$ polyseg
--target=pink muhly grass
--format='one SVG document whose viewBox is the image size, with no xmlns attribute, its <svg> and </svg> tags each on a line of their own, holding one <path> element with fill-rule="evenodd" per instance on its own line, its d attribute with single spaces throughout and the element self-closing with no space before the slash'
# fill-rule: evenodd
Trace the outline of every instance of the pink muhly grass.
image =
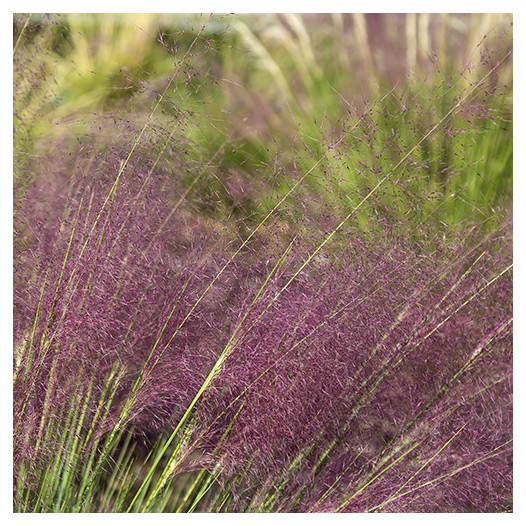
<svg viewBox="0 0 526 526">
<path fill-rule="evenodd" d="M 92 379 L 101 386 L 117 363 L 124 371 L 115 400 L 124 399 L 147 361 L 156 374 L 144 370 L 144 381 L 132 412 L 134 425 L 144 433 L 157 433 L 187 404 L 197 390 L 213 360 L 216 346 L 225 336 L 216 315 L 228 295 L 220 290 L 226 285 L 219 283 L 213 301 L 203 301 L 196 312 L 177 330 L 180 323 L 193 306 L 201 291 L 214 276 L 218 263 L 206 261 L 197 252 L 198 238 L 190 244 L 178 244 L 185 227 L 180 219 L 164 227 L 160 236 L 158 230 L 169 213 L 168 196 L 151 175 L 134 169 L 132 174 L 122 182 L 115 196 L 98 217 L 112 183 L 104 172 L 96 177 L 91 173 L 76 180 L 57 182 L 58 188 L 47 188 L 38 181 L 28 189 L 24 198 L 24 206 L 17 219 L 21 245 L 15 260 L 15 345 L 26 348 L 17 367 L 28 375 L 15 384 L 15 417 L 27 419 L 28 413 L 41 412 L 47 390 L 47 381 L 53 362 L 57 364 L 52 376 L 56 381 L 63 376 L 58 396 L 62 397 L 82 379 L 86 384 Z M 103 167 L 109 173 L 119 167 L 111 164 Z M 49 175 L 42 180 L 59 180 Z M 31 403 L 20 412 L 27 399 Z M 141 191 L 145 177 L 150 179 Z"/>
<path fill-rule="evenodd" d="M 445 247 L 423 258 L 410 241 L 364 241 L 352 230 L 347 231 L 347 248 L 340 242 L 338 256 L 314 260 L 299 276 L 294 271 L 304 259 L 300 245 L 294 245 L 279 267 L 228 262 L 227 253 L 209 233 L 180 250 L 181 214 L 164 224 L 169 211 L 167 196 L 152 175 L 130 166 L 114 196 L 103 206 L 110 184 L 103 169 L 97 178 L 55 179 L 56 187 L 44 187 L 37 181 L 27 190 L 16 227 L 23 234 L 15 263 L 15 339 L 20 352 L 15 385 L 15 461 L 32 457 L 44 423 L 60 416 L 81 387 L 100 393 L 117 366 L 119 378 L 110 406 L 92 434 L 101 437 L 114 427 L 132 390 L 136 389 L 124 421 L 138 437 L 153 438 L 179 421 L 227 345 L 227 358 L 197 404 L 187 449 L 182 450 L 179 472 L 185 469 L 185 456 L 193 455 L 192 465 L 219 466 L 223 475 L 217 481 L 232 494 L 232 511 L 261 507 L 273 511 L 497 511 L 508 508 L 511 491 L 511 274 L 505 239 L 491 237 L 474 246 Z M 255 302 L 249 304 L 266 275 L 270 277 Z M 218 255 L 214 262 L 202 257 L 202 249 Z"/>
<path fill-rule="evenodd" d="M 15 197 L 21 202 L 15 218 L 15 467 L 53 457 L 55 449 L 65 448 L 65 435 L 52 431 L 49 421 L 74 421 L 80 431 L 85 423 L 92 441 L 124 428 L 148 446 L 166 431 L 179 430 L 176 462 L 167 479 L 198 469 L 218 473 L 216 484 L 230 497 L 230 511 L 502 511 L 511 507 L 511 259 L 507 227 L 483 240 L 469 239 L 456 245 L 440 241 L 430 227 L 427 246 L 387 226 L 369 236 L 342 222 L 307 241 L 299 237 L 284 252 L 282 238 L 271 248 L 268 235 L 283 222 L 270 220 L 261 234 L 238 242 L 236 252 L 204 221 L 172 205 L 180 202 L 180 189 L 137 162 L 126 165 L 111 155 L 98 158 L 98 168 L 81 158 L 74 171 L 56 169 L 44 172 Z M 70 407 L 79 407 L 78 423 Z M 337 244 L 337 250 L 330 250 L 329 237 Z M 161 493 L 162 477 L 155 487 Z"/>
<path fill-rule="evenodd" d="M 331 502 L 332 511 L 398 510 L 411 511 L 436 511 L 440 507 L 431 503 L 439 500 L 447 510 L 497 510 L 508 506 L 511 493 L 510 443 L 511 435 L 511 283 L 509 256 L 497 254 L 492 245 L 500 240 L 491 240 L 462 256 L 465 246 L 449 253 L 447 262 L 437 256 L 421 258 L 401 242 L 383 250 L 351 240 L 347 262 L 310 269 L 283 291 L 281 286 L 288 281 L 286 270 L 275 278 L 247 318 L 220 373 L 199 405 L 196 446 L 214 451 L 221 471 L 234 477 L 233 500 L 238 492 L 247 493 L 256 505 L 237 500 L 233 510 L 265 504 L 257 500 L 258 487 L 264 494 L 279 485 L 281 494 L 269 503 L 269 510 L 317 510 Z M 471 473 L 474 482 L 459 491 L 453 486 L 467 474 Z M 433 501 L 408 490 L 421 485 L 425 493 L 441 495 Z M 397 457 L 406 450 L 408 458 L 398 464 Z M 488 484 L 499 485 L 499 492 L 490 493 Z M 385 475 L 377 466 L 392 463 Z M 384 492 L 373 489 L 384 486 Z"/>
<path fill-rule="evenodd" d="M 489 176 L 484 193 L 477 180 L 486 142 L 477 143 L 478 126 L 471 129 L 475 150 L 463 157 L 462 144 L 452 140 L 472 118 L 500 122 L 490 104 L 499 84 L 497 72 L 511 55 L 511 48 L 499 59 L 482 47 L 480 76 L 459 78 L 458 86 L 440 83 L 440 96 L 426 109 L 419 100 L 429 95 L 423 87 L 398 98 L 395 88 L 358 116 L 333 119 L 337 130 L 309 138 L 309 116 L 301 108 L 301 80 L 296 111 L 287 103 L 285 112 L 306 122 L 298 141 L 283 134 L 275 146 L 304 143 L 305 150 L 278 154 L 273 175 L 266 172 L 271 154 L 249 153 L 265 147 L 229 121 L 202 134 L 205 142 L 218 133 L 220 146 L 203 144 L 188 154 L 194 111 L 178 109 L 178 88 L 190 57 L 199 54 L 201 26 L 155 98 L 137 99 L 133 106 L 144 127 L 108 125 L 113 115 L 93 119 L 99 130 L 68 158 L 68 147 L 36 157 L 53 139 L 35 146 L 35 160 L 18 152 L 15 197 L 14 322 L 14 424 L 15 508 L 24 511 L 194 511 L 407 512 L 510 511 L 512 507 L 512 289 L 511 227 L 506 223 L 484 237 L 500 221 L 498 190 Z M 489 227 L 450 229 L 458 199 L 468 211 L 479 196 L 489 207 L 479 211 Z M 231 163 L 226 151 L 247 139 L 247 152 Z M 511 148 L 501 148 L 505 154 L 500 173 L 510 182 Z M 247 108 L 233 96 L 234 106 L 223 110 L 242 119 Z M 217 119 L 204 111 L 196 122 Z M 280 109 L 269 110 L 281 126 Z"/>
<path fill-rule="evenodd" d="M 258 509 L 281 511 L 497 511 L 509 508 L 511 500 L 511 267 L 506 235 L 424 253 L 400 236 L 371 242 L 350 228 L 339 238 L 337 254 L 315 259 L 298 274 L 306 255 L 300 242 L 292 243 L 279 264 L 256 262 L 248 253 L 238 261 L 229 260 L 227 249 L 202 225 L 202 238 L 180 243 L 183 214 L 170 214 L 170 195 L 153 173 L 131 165 L 113 195 L 107 174 L 119 169 L 116 162 L 103 164 L 99 174 L 68 179 L 59 173 L 34 182 L 26 191 L 16 220 L 15 297 L 15 463 L 49 454 L 64 438 L 42 435 L 48 422 L 68 415 L 68 400 L 95 397 L 85 410 L 95 418 L 97 394 L 105 391 L 109 377 L 118 376 L 104 418 L 99 416 L 91 436 L 102 437 L 118 425 L 130 428 L 137 438 L 152 439 L 177 425 L 190 404 L 197 404 L 175 474 L 197 467 L 220 470 L 219 484 L 232 495 L 231 511 Z M 219 357 L 225 358 L 201 396 L 195 399 Z"/>
</svg>

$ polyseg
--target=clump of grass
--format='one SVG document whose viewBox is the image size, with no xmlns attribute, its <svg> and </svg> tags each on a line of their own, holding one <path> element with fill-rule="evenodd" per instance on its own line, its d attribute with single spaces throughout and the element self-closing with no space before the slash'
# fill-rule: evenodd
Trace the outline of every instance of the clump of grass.
<svg viewBox="0 0 526 526">
<path fill-rule="evenodd" d="M 206 393 L 202 410 L 211 424 L 196 438 L 207 441 L 216 436 L 217 469 L 232 476 L 230 511 L 306 511 L 328 506 L 331 510 L 363 511 L 374 507 L 414 511 L 436 511 L 426 497 L 412 495 L 409 501 L 398 495 L 415 480 L 438 486 L 436 466 L 443 458 L 430 459 L 447 441 L 449 449 L 445 457 L 456 457 L 459 472 L 471 468 L 466 443 L 471 435 L 501 438 L 491 445 L 483 439 L 471 452 L 476 469 L 470 470 L 475 481 L 505 485 L 509 472 L 504 469 L 498 482 L 477 460 L 501 450 L 509 463 L 509 436 L 501 435 L 500 423 L 511 418 L 507 409 L 495 415 L 492 398 L 511 401 L 509 386 L 510 314 L 496 314 L 491 296 L 502 297 L 510 293 L 507 265 L 493 277 L 490 268 L 496 261 L 477 251 L 459 259 L 458 265 L 446 265 L 437 273 L 437 259 L 412 259 L 402 244 L 378 254 L 370 247 L 352 243 L 346 258 L 352 265 L 313 270 L 283 291 L 288 275 L 278 277 L 260 306 L 247 319 L 247 331 L 240 335 L 213 387 Z M 466 488 L 467 495 L 458 495 L 453 468 L 439 489 L 433 488 L 445 508 L 459 510 L 469 507 L 471 490 Z M 456 426 L 463 428 L 461 438 L 446 436 Z M 395 468 L 396 460 L 411 449 L 411 457 Z M 483 275 L 489 271 L 484 287 L 471 274 Z M 495 417 L 495 431 L 482 430 Z M 365 263 L 354 251 L 368 254 Z M 489 387 L 488 371 L 497 383 Z M 495 510 L 510 496 L 493 505 Z M 464 423 L 460 414 L 471 415 Z M 492 312 L 485 311 L 486 300 Z M 247 497 L 236 501 L 236 494 Z M 466 407 L 461 399 L 470 399 Z M 377 490 L 385 484 L 385 492 Z"/>
<path fill-rule="evenodd" d="M 199 52 L 219 43 L 207 24 L 180 36 L 182 49 L 156 97 L 141 93 L 129 109 L 144 105 L 135 122 L 113 108 L 91 119 L 92 134 L 80 133 L 78 149 L 65 137 L 51 139 L 63 152 L 43 153 L 42 146 L 24 148 L 15 185 L 14 511 L 22 512 L 222 511 L 251 512 L 511 511 L 511 391 L 512 287 L 511 226 L 499 188 L 509 192 L 511 154 L 503 95 L 509 49 L 489 60 L 470 82 L 442 86 L 428 106 L 421 106 L 429 92 L 425 84 L 409 84 L 405 94 L 369 92 L 372 98 L 332 140 L 327 124 L 349 100 L 332 87 L 316 56 L 304 18 L 292 16 L 258 34 L 242 21 L 234 20 L 232 43 L 242 39 L 258 57 L 287 101 L 292 124 L 308 115 L 321 91 L 327 119 L 307 121 L 316 135 L 298 125 L 296 139 L 305 148 L 293 163 L 288 152 L 277 153 L 286 133 L 271 143 L 246 131 L 246 141 L 225 130 L 239 127 L 236 114 L 205 127 L 210 106 L 197 115 L 201 79 L 182 80 L 208 62 Z M 293 75 L 266 46 L 265 38 L 284 43 L 291 53 L 281 60 L 302 59 Z M 484 176 L 501 178 L 494 188 L 468 174 L 494 146 L 498 159 L 484 163 Z M 355 15 L 351 32 L 362 53 L 367 53 L 367 19 Z M 406 17 L 407 36 L 415 23 L 422 42 L 432 21 Z M 420 49 L 406 48 L 410 68 L 424 60 Z M 178 38 L 161 31 L 160 42 L 168 49 Z M 15 52 L 24 48 L 24 25 L 18 32 Z M 223 95 L 212 87 L 207 93 L 216 101 Z M 368 71 L 366 77 L 370 84 L 380 74 Z M 428 198 L 435 191 L 441 196 L 438 203 Z M 459 129 L 472 118 L 476 114 L 468 131 Z M 226 51 L 221 66 L 231 68 Z M 246 68 L 246 87 L 253 72 Z"/>
<path fill-rule="evenodd" d="M 200 478 L 219 477 L 229 510 L 305 510 L 321 506 L 362 511 L 368 508 L 418 509 L 403 498 L 410 488 L 437 484 L 441 474 L 458 487 L 456 475 L 470 468 L 483 487 L 490 481 L 503 487 L 483 509 L 499 509 L 508 498 L 509 473 L 491 473 L 493 454 L 509 455 L 511 287 L 509 255 L 495 253 L 505 239 L 489 239 L 471 248 L 420 257 L 400 241 L 390 247 L 362 242 L 356 230 L 347 232 L 348 248 L 298 274 L 306 256 L 292 245 L 272 267 L 226 268 L 233 260 L 197 265 L 195 252 L 188 253 L 191 268 L 165 261 L 178 256 L 164 244 L 174 227 L 158 233 L 156 207 L 163 201 L 153 190 L 153 177 L 144 188 L 139 177 L 133 191 L 122 182 L 105 215 L 92 187 L 66 202 L 72 217 L 51 224 L 55 237 L 51 242 L 40 227 L 42 267 L 27 293 L 16 292 L 17 299 L 28 298 L 28 305 L 18 305 L 15 426 L 17 463 L 23 474 L 35 462 L 57 462 L 59 472 L 73 469 L 118 430 L 146 440 L 167 428 L 179 430 L 156 448 L 150 484 L 127 488 L 120 506 L 151 510 L 169 492 L 165 484 L 199 467 Z M 61 501 L 61 493 L 35 499 L 46 479 L 19 488 L 21 509 L 62 509 L 67 504 L 85 510 L 83 501 Z M 461 499 L 442 481 L 444 504 L 458 511 L 473 497 Z M 411 449 L 411 456 L 400 473 L 389 466 Z M 437 472 L 432 468 L 457 457 L 454 468 Z M 193 502 L 181 493 L 173 505 L 181 508 Z M 109 449 L 98 453 L 110 457 L 118 452 L 115 438 Z M 398 474 L 392 482 L 377 466 Z M 56 448 L 65 448 L 65 458 L 56 460 Z M 444 436 L 458 424 L 459 437 Z M 447 443 L 447 459 L 435 455 Z M 481 437 L 469 448 L 470 433 Z M 432 510 L 417 499 L 419 510 Z M 496 409 L 490 401 L 498 396 L 500 403 Z M 387 487 L 379 493 L 373 481 Z"/>
</svg>

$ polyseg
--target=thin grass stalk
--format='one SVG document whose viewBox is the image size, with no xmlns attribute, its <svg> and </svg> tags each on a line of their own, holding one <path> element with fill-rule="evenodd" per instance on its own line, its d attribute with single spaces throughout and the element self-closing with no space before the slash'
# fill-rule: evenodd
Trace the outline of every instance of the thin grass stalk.
<svg viewBox="0 0 526 526">
<path fill-rule="evenodd" d="M 348 504 L 368 487 L 372 484 L 379 478 L 401 461 L 408 455 L 416 448 L 421 444 L 417 442 L 412 445 L 404 452 L 380 471 L 374 470 L 370 476 L 366 478 L 362 484 L 348 497 L 344 498 L 341 504 L 336 508 L 335 512 L 337 513 L 342 511 L 344 507 Z M 378 468 L 382 467 L 386 462 L 381 462 Z"/>
<path fill-rule="evenodd" d="M 421 490 L 434 484 L 439 484 L 463 471 L 483 462 L 507 452 L 511 451 L 511 448 L 503 450 L 501 449 L 512 443 L 512 438 L 496 447 L 489 453 L 452 471 L 435 478 L 405 492 L 395 497 L 398 499 L 410 494 Z"/>
</svg>

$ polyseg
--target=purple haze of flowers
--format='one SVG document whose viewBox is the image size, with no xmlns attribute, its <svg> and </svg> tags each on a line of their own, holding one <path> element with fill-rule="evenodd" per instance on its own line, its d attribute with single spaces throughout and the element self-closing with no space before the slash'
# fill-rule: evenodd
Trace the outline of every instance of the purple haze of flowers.
<svg viewBox="0 0 526 526">
<path fill-rule="evenodd" d="M 336 255 L 316 260 L 290 282 L 306 255 L 298 244 L 251 304 L 272 268 L 265 255 L 229 262 L 229 251 L 197 219 L 189 226 L 183 211 L 171 214 L 175 197 L 151 174 L 129 166 L 115 193 L 105 173 L 116 173 L 119 164 L 109 163 L 96 178 L 92 172 L 72 180 L 58 174 L 35 182 L 27 191 L 15 221 L 15 370 L 26 372 L 15 380 L 15 462 L 32 456 L 41 423 L 75 394 L 80 383 L 100 392 L 117 363 L 121 376 L 111 407 L 96 431 L 99 437 L 110 431 L 139 377 L 141 381 L 126 421 L 139 437 L 153 437 L 177 424 L 227 345 L 226 360 L 196 405 L 191 436 L 194 465 L 222 467 L 221 483 L 234 492 L 236 512 L 256 502 L 272 511 L 501 511 L 511 506 L 511 260 L 500 239 L 487 239 L 473 247 L 458 246 L 423 255 L 410 240 L 365 241 L 353 230 Z M 263 497 L 275 493 L 275 501 Z"/>
</svg>

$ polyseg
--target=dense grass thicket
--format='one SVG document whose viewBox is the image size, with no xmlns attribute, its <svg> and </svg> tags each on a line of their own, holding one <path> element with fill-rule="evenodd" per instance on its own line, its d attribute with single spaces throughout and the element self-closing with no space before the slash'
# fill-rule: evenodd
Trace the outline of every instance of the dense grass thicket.
<svg viewBox="0 0 526 526">
<path fill-rule="evenodd" d="M 19 15 L 13 18 L 14 107 L 14 512 L 512 512 L 512 16 L 489 14 L 326 15 Z"/>
</svg>

